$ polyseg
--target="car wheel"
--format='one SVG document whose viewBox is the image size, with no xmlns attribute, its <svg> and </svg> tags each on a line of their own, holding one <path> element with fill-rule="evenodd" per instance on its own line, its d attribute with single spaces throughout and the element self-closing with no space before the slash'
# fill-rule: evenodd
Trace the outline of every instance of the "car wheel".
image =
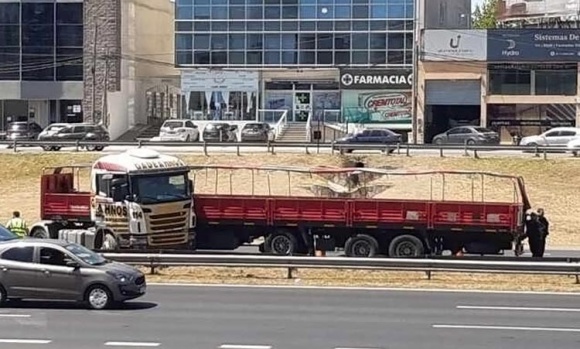
<svg viewBox="0 0 580 349">
<path fill-rule="evenodd" d="M 60 151 L 61 149 L 61 147 L 60 146 L 59 146 L 52 147 L 52 150 L 55 151 Z"/>
<path fill-rule="evenodd" d="M 188 136 L 187 134 L 185 141 L 186 142 L 190 142 L 190 138 L 191 139 L 189 134 Z"/>
<path fill-rule="evenodd" d="M 100 151 L 104 150 L 104 146 L 95 146 L 95 151 Z"/>
<path fill-rule="evenodd" d="M 475 143 L 475 140 L 471 139 L 467 141 L 466 144 L 469 145 L 475 145 L 476 141 Z"/>
<path fill-rule="evenodd" d="M 43 151 L 52 151 L 53 149 L 53 147 L 51 146 L 42 146 Z"/>
<path fill-rule="evenodd" d="M 86 295 L 86 302 L 90 309 L 97 310 L 102 310 L 107 308 L 111 306 L 114 302 L 112 296 L 112 294 L 108 288 L 102 285 L 93 285 L 87 290 Z"/>
<path fill-rule="evenodd" d="M 433 142 L 437 145 L 442 145 L 443 143 L 442 139 L 440 138 L 438 138 Z"/>
<path fill-rule="evenodd" d="M 97 147 L 93 145 L 87 145 L 86 148 L 87 151 L 95 151 Z"/>
</svg>

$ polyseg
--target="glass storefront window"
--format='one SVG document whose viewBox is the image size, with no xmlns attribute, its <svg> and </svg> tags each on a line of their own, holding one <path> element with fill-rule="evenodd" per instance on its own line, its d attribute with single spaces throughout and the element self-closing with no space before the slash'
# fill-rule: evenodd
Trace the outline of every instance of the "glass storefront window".
<svg viewBox="0 0 580 349">
<path fill-rule="evenodd" d="M 491 94 L 510 95 L 531 95 L 531 70 L 527 69 L 494 69 L 489 71 L 489 91 Z"/>
<path fill-rule="evenodd" d="M 577 91 L 577 69 L 576 64 L 495 64 L 489 66 L 489 94 L 508 95 L 576 95 Z"/>
<path fill-rule="evenodd" d="M 535 95 L 568 95 L 572 96 L 577 94 L 577 72 L 576 68 L 571 70 L 540 70 L 535 72 Z"/>
</svg>

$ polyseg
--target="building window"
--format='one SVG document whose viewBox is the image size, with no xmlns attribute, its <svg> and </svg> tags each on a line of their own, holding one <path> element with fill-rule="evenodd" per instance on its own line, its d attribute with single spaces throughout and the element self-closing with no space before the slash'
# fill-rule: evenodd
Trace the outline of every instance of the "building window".
<svg viewBox="0 0 580 349">
<path fill-rule="evenodd" d="M 83 3 L 56 3 L 56 10 L 56 81 L 82 81 L 83 77 Z"/>
<path fill-rule="evenodd" d="M 491 94 L 508 95 L 531 95 L 531 78 L 532 72 L 530 68 L 525 66 L 518 67 L 513 65 L 506 66 L 498 65 L 494 65 L 489 68 L 489 91 Z"/>
<path fill-rule="evenodd" d="M 20 75 L 20 3 L 0 3 L 0 80 L 20 80 Z"/>
<path fill-rule="evenodd" d="M 561 67 L 565 69 L 553 70 L 535 70 L 535 95 L 564 95 L 573 96 L 577 94 L 577 69 L 563 66 Z"/>
</svg>

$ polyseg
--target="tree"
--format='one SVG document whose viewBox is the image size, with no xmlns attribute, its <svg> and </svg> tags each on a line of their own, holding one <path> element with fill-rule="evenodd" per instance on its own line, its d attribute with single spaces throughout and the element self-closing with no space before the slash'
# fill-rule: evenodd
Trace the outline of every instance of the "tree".
<svg viewBox="0 0 580 349">
<path fill-rule="evenodd" d="M 472 27 L 476 29 L 487 29 L 496 28 L 497 24 L 497 16 L 498 0 L 485 0 L 482 6 L 477 5 L 473 14 L 472 15 L 473 20 L 472 23 L 473 23 Z"/>
</svg>

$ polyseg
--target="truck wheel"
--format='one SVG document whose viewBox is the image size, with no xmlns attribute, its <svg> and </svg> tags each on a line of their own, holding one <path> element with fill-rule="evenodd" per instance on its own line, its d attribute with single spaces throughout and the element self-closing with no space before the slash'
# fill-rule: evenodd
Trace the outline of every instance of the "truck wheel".
<svg viewBox="0 0 580 349">
<path fill-rule="evenodd" d="M 118 243 L 115 237 L 110 233 L 103 233 L 106 235 L 104 235 L 101 249 L 103 250 L 110 251 L 114 251 L 118 249 Z"/>
<path fill-rule="evenodd" d="M 283 255 L 287 256 L 295 253 L 298 247 L 298 242 L 295 236 L 288 232 L 278 232 L 271 235 L 269 239 L 269 249 L 273 255 Z"/>
<path fill-rule="evenodd" d="M 389 257 L 416 257 L 424 255 L 424 247 L 422 241 L 418 238 L 412 235 L 402 235 L 394 238 L 391 242 L 389 246 Z"/>
<path fill-rule="evenodd" d="M 32 238 L 43 239 L 48 239 L 50 238 L 49 233 L 47 230 L 41 227 L 35 227 L 35 229 L 34 227 L 30 233 L 30 235 Z"/>
<path fill-rule="evenodd" d="M 363 234 L 352 237 L 348 239 L 345 245 L 345 252 L 346 256 L 351 257 L 357 257 L 361 258 L 368 257 L 374 257 L 379 249 L 379 244 L 377 240 L 373 237 L 369 235 Z"/>
</svg>

